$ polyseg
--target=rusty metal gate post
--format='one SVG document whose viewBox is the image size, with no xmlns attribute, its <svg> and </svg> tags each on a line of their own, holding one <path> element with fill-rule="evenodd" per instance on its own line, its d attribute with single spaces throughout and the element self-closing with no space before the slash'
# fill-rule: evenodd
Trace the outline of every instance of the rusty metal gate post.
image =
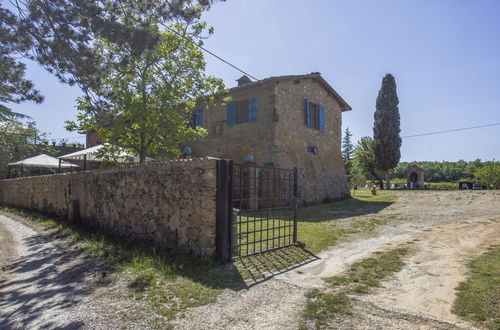
<svg viewBox="0 0 500 330">
<path fill-rule="evenodd" d="M 218 159 L 216 168 L 217 174 L 216 209 L 216 259 L 222 262 L 227 263 L 232 262 L 233 232 L 233 212 L 232 189 L 232 182 L 233 160 Z"/>
</svg>

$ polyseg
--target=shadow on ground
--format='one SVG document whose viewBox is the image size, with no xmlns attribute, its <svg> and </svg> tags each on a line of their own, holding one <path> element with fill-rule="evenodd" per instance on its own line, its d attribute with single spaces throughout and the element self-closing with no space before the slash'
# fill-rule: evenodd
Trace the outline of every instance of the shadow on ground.
<svg viewBox="0 0 500 330">
<path fill-rule="evenodd" d="M 234 264 L 222 265 L 210 260 L 190 256 L 159 252 L 137 242 L 130 242 L 76 227 L 60 219 L 56 220 L 64 228 L 71 228 L 71 235 L 62 230 L 57 230 L 28 237 L 23 243 L 28 252 L 4 269 L 10 275 L 11 281 L 0 281 L 0 329 L 44 327 L 49 328 L 78 329 L 84 327 L 85 320 L 79 320 L 77 316 L 64 319 L 56 316 L 71 315 L 80 303 L 87 303 L 89 297 L 95 290 L 109 282 L 99 276 L 107 270 L 109 278 L 113 272 L 134 264 L 135 260 L 144 260 L 147 264 L 130 284 L 130 288 L 134 294 L 151 290 L 150 285 L 157 282 L 149 280 L 142 275 L 152 274 L 159 279 L 165 279 L 172 284 L 178 279 L 188 279 L 193 281 L 183 285 L 198 290 L 201 296 L 213 289 L 227 289 L 238 290 L 247 288 L 270 279 L 278 275 L 318 259 L 315 255 L 304 249 L 294 246 L 237 259 Z M 85 242 L 97 242 L 105 239 L 105 245 L 100 245 L 94 256 L 80 247 Z M 6 215 L 28 224 L 24 219 L 7 213 Z M 174 290 L 175 286 L 166 287 L 166 290 Z M 84 313 L 87 306 L 79 307 Z M 28 212 L 22 216 L 29 216 Z M 37 217 L 42 215 L 34 213 Z"/>
<path fill-rule="evenodd" d="M 377 213 L 388 207 L 394 203 L 395 196 L 391 195 L 383 195 L 379 196 L 366 196 L 354 197 L 339 201 L 303 207 L 299 208 L 298 216 L 299 222 L 317 222 L 338 220 L 355 216 L 359 216 L 373 214 Z"/>
<path fill-rule="evenodd" d="M 257 254 L 251 256 L 243 257 L 236 259 L 234 265 L 244 280 L 246 288 L 250 287 L 268 280 L 276 276 L 292 270 L 319 259 L 318 257 L 306 249 L 292 246 L 276 250 Z"/>
<path fill-rule="evenodd" d="M 72 322 L 68 320 L 61 324 L 62 319 L 55 323 L 50 319 L 41 320 L 46 310 L 54 311 L 53 317 L 65 312 L 77 304 L 90 293 L 89 288 L 84 288 L 81 284 L 89 272 L 96 272 L 95 266 L 89 256 L 81 255 L 83 251 L 75 249 L 70 245 L 63 247 L 47 243 L 59 237 L 58 232 L 47 235 L 36 235 L 26 238 L 23 243 L 29 252 L 5 268 L 12 279 L 0 282 L 0 329 L 32 328 L 36 324 L 47 328 L 78 329 L 84 325 L 79 322 Z M 70 262 L 79 259 L 76 263 Z"/>
</svg>

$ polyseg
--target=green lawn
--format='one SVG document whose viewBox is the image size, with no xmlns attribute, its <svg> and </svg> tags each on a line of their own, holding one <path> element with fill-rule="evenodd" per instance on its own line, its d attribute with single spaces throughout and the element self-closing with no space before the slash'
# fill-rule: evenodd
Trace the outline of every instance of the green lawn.
<svg viewBox="0 0 500 330">
<path fill-rule="evenodd" d="M 315 259 L 314 254 L 345 240 L 354 234 L 368 232 L 389 221 L 398 219 L 398 215 L 381 215 L 377 213 L 390 205 L 397 199 L 396 193 L 389 191 L 378 191 L 375 197 L 367 190 L 358 191 L 353 198 L 299 208 L 298 217 L 298 240 L 305 244 L 305 250 L 293 246 L 285 249 L 264 253 L 239 260 L 236 264 L 244 278 L 261 278 L 269 274 L 275 273 Z M 240 252 L 243 254 L 261 249 L 260 243 L 247 245 L 245 243 L 263 239 L 263 249 L 266 245 L 278 244 L 277 236 L 284 236 L 293 234 L 289 227 L 277 231 L 269 230 L 270 225 L 263 221 L 268 214 L 264 214 L 259 211 L 241 211 L 238 216 L 245 222 L 241 225 L 236 226 L 235 231 L 242 233 Z M 276 220 L 275 225 L 284 226 L 292 223 L 290 214 L 288 212 L 280 214 L 276 211 L 275 214 L 286 220 Z M 291 236 L 280 240 L 281 243 L 291 243 Z"/>
<path fill-rule="evenodd" d="M 382 216 L 377 213 L 389 206 L 397 199 L 397 195 L 393 192 L 387 191 L 378 191 L 376 196 L 371 195 L 369 191 L 365 190 L 361 191 L 357 190 L 354 194 L 353 198 L 335 202 L 305 207 L 299 209 L 298 239 L 306 244 L 307 249 L 314 253 L 316 253 L 345 239 L 352 234 L 370 231 L 379 225 L 385 224 L 390 220 L 396 219 L 398 215 L 388 215 Z"/>
<path fill-rule="evenodd" d="M 496 245 L 490 247 L 488 252 L 476 258 L 468 263 L 469 272 L 466 280 L 459 285 L 456 299 L 452 311 L 456 314 L 468 320 L 472 320 L 485 327 L 491 329 L 500 329 L 500 246 Z"/>
<path fill-rule="evenodd" d="M 378 225 L 384 224 L 389 221 L 398 217 L 394 215 L 379 216 L 378 212 L 389 206 L 396 200 L 397 196 L 394 192 L 379 191 L 375 197 L 367 190 L 358 190 L 353 197 L 348 199 L 299 208 L 298 215 L 298 240 L 304 242 L 308 250 L 315 253 L 335 244 L 350 234 L 373 230 Z M 236 214 L 240 222 L 233 229 L 241 236 L 238 245 L 242 245 L 240 251 L 242 255 L 255 252 L 284 244 L 292 243 L 293 214 L 288 211 L 241 211 Z M 276 218 L 272 223 L 267 222 L 265 218 Z M 273 230 L 273 227 L 280 227 L 280 230 Z M 254 246 L 254 241 L 264 241 L 258 243 Z"/>
</svg>

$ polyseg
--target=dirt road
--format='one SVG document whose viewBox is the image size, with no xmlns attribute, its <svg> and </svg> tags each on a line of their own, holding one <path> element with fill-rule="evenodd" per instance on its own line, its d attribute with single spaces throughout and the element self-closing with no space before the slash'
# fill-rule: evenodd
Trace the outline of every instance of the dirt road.
<svg viewBox="0 0 500 330">
<path fill-rule="evenodd" d="M 403 192 L 394 204 L 379 212 L 379 216 L 397 214 L 401 220 L 391 222 L 365 237 L 336 247 L 319 255 L 321 259 L 246 290 L 236 292 L 227 290 L 221 295 L 216 303 L 191 310 L 185 318 L 177 321 L 180 328 L 247 329 L 265 328 L 282 329 L 298 328 L 301 324 L 301 313 L 305 300 L 304 295 L 309 288 L 320 288 L 324 286 L 323 278 L 340 274 L 354 262 L 364 258 L 376 251 L 387 249 L 409 241 L 414 241 L 414 251 L 408 260 L 405 268 L 373 295 L 356 297 L 355 314 L 348 317 L 339 317 L 334 327 L 349 329 L 363 329 L 384 328 L 388 329 L 471 328 L 470 324 L 461 321 L 449 311 L 455 296 L 454 289 L 464 278 L 466 269 L 464 265 L 469 258 L 483 252 L 489 244 L 500 242 L 500 192 L 457 191 L 453 192 Z"/>
<path fill-rule="evenodd" d="M 383 284 L 374 294 L 355 297 L 354 314 L 348 317 L 340 316 L 335 320 L 335 327 L 342 329 L 428 329 L 471 328 L 449 312 L 454 298 L 454 289 L 464 278 L 466 260 L 483 252 L 489 244 L 500 243 L 500 192 L 459 191 L 453 192 L 402 192 L 394 204 L 378 212 L 377 217 L 395 218 L 366 236 L 360 236 L 320 254 L 318 260 L 239 291 L 227 289 L 218 297 L 217 302 L 189 310 L 184 317 L 175 320 L 175 327 L 189 329 L 295 329 L 302 325 L 301 313 L 305 300 L 305 293 L 311 288 L 321 288 L 325 286 L 323 278 L 340 274 L 354 262 L 364 258 L 376 251 L 384 250 L 409 241 L 414 242 L 412 252 L 407 259 L 405 268 Z M 99 295 L 99 266 L 85 254 L 20 222 L 0 215 L 0 328 L 64 328 L 68 329 L 91 328 L 120 328 L 119 315 L 126 308 L 133 313 L 134 305 L 127 306 L 107 291 L 105 296 Z M 138 321 L 128 327 L 145 328 L 146 324 Z"/>
</svg>

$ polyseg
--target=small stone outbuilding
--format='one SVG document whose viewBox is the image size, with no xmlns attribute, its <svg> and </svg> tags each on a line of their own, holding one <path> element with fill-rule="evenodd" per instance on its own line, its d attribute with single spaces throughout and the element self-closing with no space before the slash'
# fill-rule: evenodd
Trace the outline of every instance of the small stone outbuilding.
<svg viewBox="0 0 500 330">
<path fill-rule="evenodd" d="M 424 176 L 425 170 L 419 166 L 413 165 L 407 168 L 407 188 L 410 189 L 424 189 Z"/>
</svg>

